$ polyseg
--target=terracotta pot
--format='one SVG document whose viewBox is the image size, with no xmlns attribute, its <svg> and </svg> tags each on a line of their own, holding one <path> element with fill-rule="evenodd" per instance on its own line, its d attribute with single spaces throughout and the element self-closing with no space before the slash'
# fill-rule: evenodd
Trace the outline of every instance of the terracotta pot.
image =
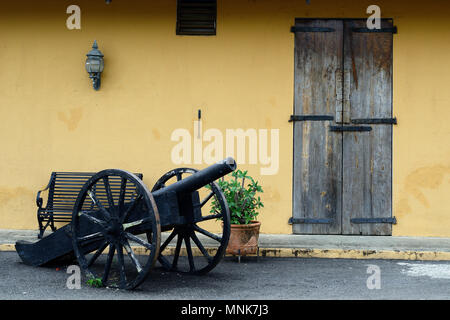
<svg viewBox="0 0 450 320">
<path fill-rule="evenodd" d="M 229 254 L 243 256 L 250 254 L 256 254 L 258 247 L 259 232 L 261 223 L 257 221 L 253 221 L 249 224 L 245 225 L 239 225 L 231 224 L 231 232 L 229 242 L 225 253 Z"/>
</svg>

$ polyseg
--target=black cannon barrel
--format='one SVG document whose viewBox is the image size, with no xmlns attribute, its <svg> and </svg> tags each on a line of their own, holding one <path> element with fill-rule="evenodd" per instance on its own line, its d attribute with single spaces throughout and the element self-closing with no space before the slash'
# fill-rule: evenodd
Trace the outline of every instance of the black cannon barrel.
<svg viewBox="0 0 450 320">
<path fill-rule="evenodd" d="M 182 193 L 188 193 L 193 192 L 203 187 L 233 171 L 236 169 L 236 163 L 234 159 L 229 157 L 193 174 L 192 175 L 165 187 L 154 192 L 153 193 L 154 196 L 170 191 L 174 191 L 179 194 Z"/>
</svg>

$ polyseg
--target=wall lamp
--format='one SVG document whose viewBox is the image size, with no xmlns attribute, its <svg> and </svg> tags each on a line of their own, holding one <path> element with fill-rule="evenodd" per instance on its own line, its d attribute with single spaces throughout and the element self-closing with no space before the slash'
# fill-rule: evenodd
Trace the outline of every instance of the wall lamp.
<svg viewBox="0 0 450 320">
<path fill-rule="evenodd" d="M 93 44 L 92 49 L 87 55 L 85 66 L 86 70 L 89 74 L 89 78 L 92 79 L 93 87 L 95 90 L 99 90 L 101 83 L 101 74 L 104 68 L 104 62 L 103 58 L 104 56 L 98 48 L 96 39 Z"/>
</svg>

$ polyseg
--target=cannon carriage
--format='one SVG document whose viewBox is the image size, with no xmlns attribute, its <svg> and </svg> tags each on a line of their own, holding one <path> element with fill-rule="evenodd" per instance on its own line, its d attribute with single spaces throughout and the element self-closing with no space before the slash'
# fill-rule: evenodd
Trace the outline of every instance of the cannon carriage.
<svg viewBox="0 0 450 320">
<path fill-rule="evenodd" d="M 167 270 L 198 275 L 205 274 L 214 268 L 224 256 L 230 234 L 230 220 L 227 202 L 219 186 L 215 181 L 236 169 L 236 163 L 232 158 L 228 158 L 200 171 L 189 168 L 177 168 L 166 173 L 157 181 L 151 191 L 147 188 L 138 175 L 120 169 L 107 169 L 94 174 L 84 182 L 72 183 L 65 185 L 78 185 L 79 190 L 74 201 L 70 222 L 58 230 L 54 227 L 52 217 L 54 210 L 47 211 L 47 224 L 51 224 L 54 232 L 34 243 L 20 241 L 16 242 L 16 249 L 25 264 L 39 266 L 64 259 L 76 259 L 81 269 L 88 279 L 95 279 L 103 286 L 133 289 L 144 281 L 157 261 Z M 219 204 L 220 209 L 210 213 L 208 204 L 214 201 Z M 70 186 L 72 193 L 76 186 Z"/>
</svg>

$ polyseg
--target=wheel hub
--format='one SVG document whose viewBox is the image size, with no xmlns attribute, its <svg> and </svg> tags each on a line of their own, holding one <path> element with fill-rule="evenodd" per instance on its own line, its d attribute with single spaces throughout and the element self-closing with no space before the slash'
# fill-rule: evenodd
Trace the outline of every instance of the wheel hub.
<svg viewBox="0 0 450 320">
<path fill-rule="evenodd" d="M 112 220 L 110 226 L 106 229 L 108 235 L 114 237 L 119 237 L 123 231 L 123 227 L 121 223 L 119 223 L 119 221 Z"/>
</svg>

